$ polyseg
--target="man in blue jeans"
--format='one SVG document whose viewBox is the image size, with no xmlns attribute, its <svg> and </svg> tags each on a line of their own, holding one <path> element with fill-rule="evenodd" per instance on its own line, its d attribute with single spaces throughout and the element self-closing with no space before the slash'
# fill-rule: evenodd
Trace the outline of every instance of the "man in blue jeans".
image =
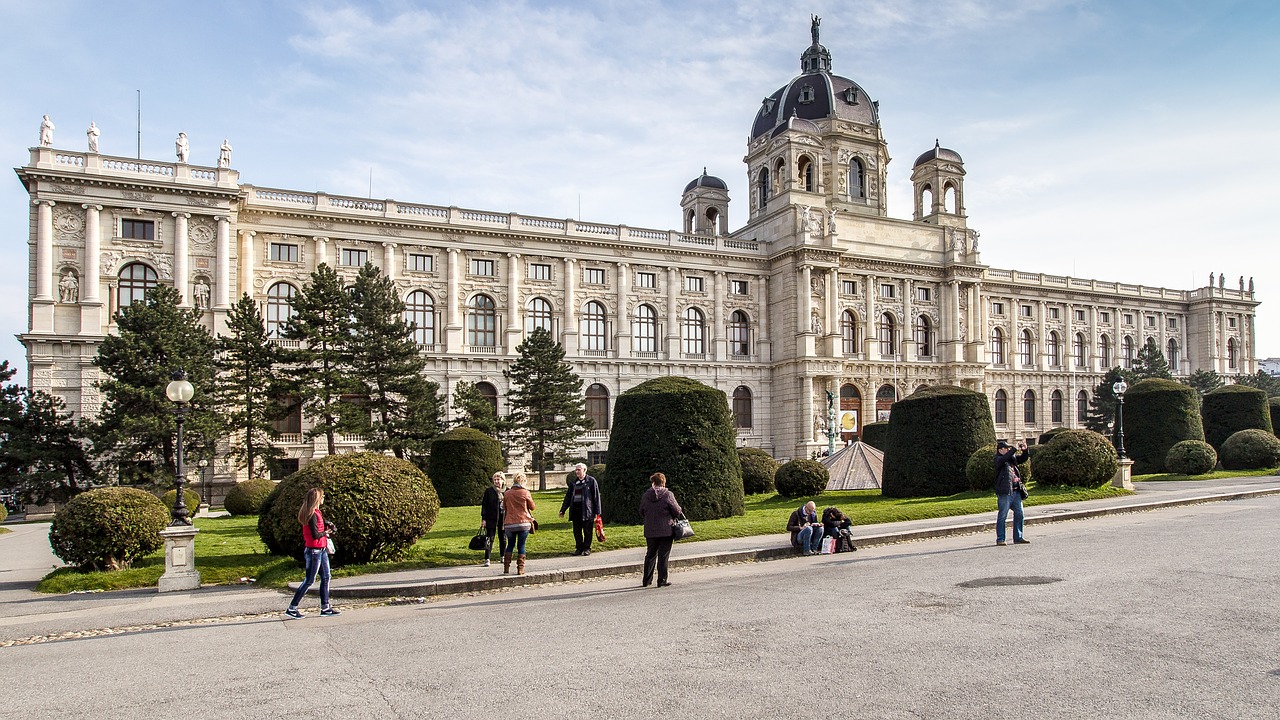
<svg viewBox="0 0 1280 720">
<path fill-rule="evenodd" d="M 819 554 L 824 533 L 823 527 L 816 512 L 816 503 L 811 501 L 793 512 L 788 521 L 787 529 L 791 534 L 791 540 L 793 547 L 802 554 L 809 555 Z"/>
<path fill-rule="evenodd" d="M 998 503 L 998 510 L 996 531 L 998 547 L 1006 545 L 1006 521 L 1011 508 L 1013 512 L 1014 520 L 1013 540 L 1014 544 L 1027 544 L 1031 541 L 1024 539 L 1024 516 L 1020 491 L 1023 482 L 1017 470 L 1017 465 L 1026 462 L 1029 457 L 1025 443 L 1018 443 L 1018 452 L 1014 452 L 1008 443 L 1002 440 L 997 443 L 995 462 L 995 487 Z"/>
</svg>

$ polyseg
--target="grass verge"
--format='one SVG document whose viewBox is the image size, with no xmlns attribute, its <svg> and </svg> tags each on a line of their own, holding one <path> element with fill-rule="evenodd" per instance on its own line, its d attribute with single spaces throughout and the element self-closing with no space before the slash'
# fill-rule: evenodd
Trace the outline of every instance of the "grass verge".
<svg viewBox="0 0 1280 720">
<path fill-rule="evenodd" d="M 1267 476 L 1280 474 L 1274 467 L 1269 469 L 1245 470 L 1230 471 L 1226 470 L 1216 470 L 1204 474 L 1191 476 L 1173 473 L 1168 473 L 1136 475 L 1131 479 L 1135 482 L 1170 481 L 1192 481 L 1241 477 L 1250 477 Z"/>
</svg>

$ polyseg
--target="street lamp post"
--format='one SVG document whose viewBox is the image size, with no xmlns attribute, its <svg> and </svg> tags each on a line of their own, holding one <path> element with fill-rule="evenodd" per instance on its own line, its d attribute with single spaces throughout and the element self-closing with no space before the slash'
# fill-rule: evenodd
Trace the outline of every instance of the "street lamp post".
<svg viewBox="0 0 1280 720">
<path fill-rule="evenodd" d="M 166 388 L 166 395 L 175 406 L 177 444 L 176 448 L 175 501 L 172 511 L 170 526 L 190 525 L 191 521 L 184 497 L 185 476 L 183 423 L 188 409 L 188 405 L 194 394 L 194 387 L 186 378 L 185 372 L 180 369 L 173 372 L 171 381 Z"/>
<path fill-rule="evenodd" d="M 1117 400 L 1116 426 L 1117 430 L 1116 439 L 1116 448 L 1119 460 L 1123 460 L 1127 459 L 1124 443 L 1123 416 L 1124 395 L 1128 388 L 1127 383 L 1122 379 L 1114 383 L 1112 388 Z"/>
<path fill-rule="evenodd" d="M 194 388 L 181 369 L 173 373 L 171 381 L 165 389 L 166 396 L 174 403 L 177 429 L 175 488 L 176 495 L 169 525 L 159 533 L 165 541 L 165 573 L 159 578 L 158 587 L 160 592 L 192 590 L 200 588 L 200 576 L 195 567 L 194 538 L 198 531 L 191 522 L 183 495 L 185 482 L 183 425 L 189 404 L 194 395 Z"/>
</svg>

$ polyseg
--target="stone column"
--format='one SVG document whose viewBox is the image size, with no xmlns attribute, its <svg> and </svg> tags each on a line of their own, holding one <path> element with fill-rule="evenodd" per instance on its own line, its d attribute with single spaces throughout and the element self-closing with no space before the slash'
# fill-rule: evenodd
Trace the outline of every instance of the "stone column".
<svg viewBox="0 0 1280 720">
<path fill-rule="evenodd" d="M 903 279 L 903 298 L 904 308 L 903 331 L 901 338 L 902 355 L 907 363 L 916 360 L 918 355 L 918 348 L 914 340 L 913 296 L 912 298 L 913 284 L 910 279 Z M 941 317 L 946 318 L 946 312 Z"/>
<path fill-rule="evenodd" d="M 565 258 L 564 265 L 565 298 L 564 317 L 562 332 L 564 347 L 567 355 L 576 355 L 578 351 L 578 321 L 579 315 L 576 298 L 576 289 L 578 282 L 575 258 Z"/>
<path fill-rule="evenodd" d="M 387 278 L 393 281 L 396 279 L 396 265 L 395 258 L 397 244 L 392 242 L 382 242 L 383 252 L 383 258 L 382 269 Z"/>
<path fill-rule="evenodd" d="M 1050 366 L 1051 362 L 1047 355 L 1048 347 L 1048 342 L 1046 314 L 1047 313 L 1046 302 L 1042 300 L 1037 302 L 1036 308 L 1038 313 L 1038 323 L 1037 327 L 1038 331 L 1037 350 L 1037 369 L 1044 371 Z M 1037 411 L 1041 410 L 1037 405 Z"/>
<path fill-rule="evenodd" d="M 189 261 L 189 245 L 188 222 L 191 214 L 180 212 L 172 212 L 175 222 L 175 229 L 173 249 L 173 274 L 174 286 L 179 294 L 179 302 L 181 307 L 190 307 L 191 303 Z"/>
<path fill-rule="evenodd" d="M 314 245 L 314 255 L 312 265 L 312 271 L 317 270 L 320 264 L 328 262 L 327 251 L 327 247 L 328 237 L 313 237 Z"/>
<path fill-rule="evenodd" d="M 614 349 L 616 357 L 627 357 L 631 355 L 630 334 L 630 321 L 627 303 L 631 279 L 629 263 L 618 263 L 617 268 L 618 275 L 617 286 L 617 300 L 616 323 L 614 337 Z"/>
<path fill-rule="evenodd" d="M 36 293 L 35 300 L 54 301 L 53 290 L 55 284 L 53 280 L 53 233 L 52 210 L 56 203 L 48 200 L 37 200 L 33 202 L 37 207 L 37 233 L 35 269 L 36 277 Z"/>
<path fill-rule="evenodd" d="M 805 374 L 801 379 L 801 406 L 804 412 L 801 428 L 800 438 L 803 443 L 810 443 L 816 439 L 815 427 L 815 407 L 813 387 L 813 378 Z M 806 447 L 804 458 L 808 458 L 808 451 Z"/>
<path fill-rule="evenodd" d="M 830 268 L 827 272 L 826 291 L 827 317 L 825 329 L 829 342 L 827 356 L 832 357 L 841 357 L 842 353 L 840 329 L 839 278 L 838 268 Z"/>
<path fill-rule="evenodd" d="M 507 253 L 508 272 L 507 283 L 507 320 L 506 337 L 507 353 L 515 353 L 521 339 L 521 317 L 522 307 L 520 302 L 518 282 L 518 274 L 521 256 L 517 253 Z"/>
<path fill-rule="evenodd" d="M 711 351 L 713 359 L 724 359 L 728 357 L 725 328 L 727 323 L 723 298 L 726 292 L 726 274 L 722 271 L 716 271 L 713 280 L 714 299 L 713 304 L 713 317 L 710 324 L 711 334 Z"/>
<path fill-rule="evenodd" d="M 877 320 L 875 312 L 875 305 L 876 277 L 872 275 L 867 275 L 864 280 L 864 293 L 865 307 L 863 327 L 863 349 L 868 360 L 878 360 L 880 357 L 877 332 Z"/>
<path fill-rule="evenodd" d="M 1100 365 L 1099 359 L 1100 355 L 1100 342 L 1098 330 L 1098 311 L 1097 306 L 1091 304 L 1088 309 L 1088 337 L 1086 345 L 1086 352 L 1087 364 L 1086 369 L 1090 372 L 1097 372 Z"/>
<path fill-rule="evenodd" d="M 230 272 L 230 244 L 229 233 L 230 227 L 229 218 L 225 216 L 216 217 L 217 224 L 216 243 L 216 282 L 214 303 L 216 309 L 225 309 L 229 308 Z"/>
<path fill-rule="evenodd" d="M 982 308 L 982 283 L 975 282 L 970 285 L 970 294 L 968 312 L 968 334 L 969 342 L 974 348 L 974 352 L 971 357 L 966 353 L 966 360 L 982 363 L 986 362 L 988 358 L 986 349 L 988 345 Z"/>
<path fill-rule="evenodd" d="M 254 297 L 254 277 L 256 262 L 256 249 L 255 245 L 256 231 L 240 230 L 240 248 L 238 257 L 239 273 L 239 289 L 241 293 Z"/>
<path fill-rule="evenodd" d="M 799 274 L 797 280 L 797 332 L 803 334 L 812 332 L 811 323 L 812 310 L 811 305 L 811 266 L 804 265 L 799 268 Z"/>
<path fill-rule="evenodd" d="M 100 276 L 101 230 L 100 213 L 103 208 L 99 205 L 86 204 L 81 206 L 85 209 L 85 245 L 84 274 L 81 285 L 81 303 L 100 303 Z"/>
<path fill-rule="evenodd" d="M 461 315 L 463 298 L 460 297 L 460 249 L 450 248 L 447 251 L 447 278 L 446 319 L 445 335 L 446 341 L 446 352 L 461 352 L 464 339 Z"/>
<path fill-rule="evenodd" d="M 670 360 L 679 359 L 681 350 L 680 339 L 681 320 L 679 316 L 678 298 L 681 292 L 679 271 L 674 267 L 669 267 L 667 275 L 667 294 L 668 300 L 666 338 L 666 358 Z"/>
<path fill-rule="evenodd" d="M 759 288 L 759 302 L 758 325 L 759 331 L 757 342 L 759 359 L 765 361 L 771 361 L 771 340 L 769 334 L 769 325 L 768 321 L 770 304 L 768 277 L 761 274 L 758 278 Z"/>
</svg>

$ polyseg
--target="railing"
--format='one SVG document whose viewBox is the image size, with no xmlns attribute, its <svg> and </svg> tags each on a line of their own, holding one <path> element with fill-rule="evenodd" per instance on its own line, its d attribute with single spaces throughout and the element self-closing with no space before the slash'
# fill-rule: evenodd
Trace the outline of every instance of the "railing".
<svg viewBox="0 0 1280 720">
<path fill-rule="evenodd" d="M 475 222 L 481 222 L 497 224 L 505 226 L 509 225 L 509 216 L 497 214 L 465 210 L 459 211 L 459 217 L 464 220 Z"/>
<path fill-rule="evenodd" d="M 72 155 L 61 153 L 57 153 L 54 157 L 55 164 L 62 165 L 67 165 L 77 167 L 84 167 L 86 163 L 86 158 L 82 155 Z"/>
<path fill-rule="evenodd" d="M 366 442 L 367 438 L 363 435 L 342 433 L 336 437 L 336 441 L 345 444 L 362 444 Z"/>
<path fill-rule="evenodd" d="M 465 352 L 476 354 L 497 354 L 499 350 L 497 346 L 469 346 L 465 346 Z"/>
<path fill-rule="evenodd" d="M 120 160 L 105 158 L 101 161 L 103 169 L 119 172 L 130 172 L 142 174 L 160 175 L 166 177 L 174 177 L 176 170 L 175 166 L 167 164 L 157 164 L 139 161 Z"/>
<path fill-rule="evenodd" d="M 349 209 L 374 211 L 381 212 L 385 210 L 385 206 L 384 202 L 363 199 L 329 196 L 329 204 L 334 207 Z"/>
<path fill-rule="evenodd" d="M 302 433 L 281 433 L 277 439 L 277 444 L 292 445 L 302 444 L 304 442 Z"/>
<path fill-rule="evenodd" d="M 655 351 L 633 351 L 632 356 L 636 358 L 645 359 L 659 359 L 659 353 Z"/>
<path fill-rule="evenodd" d="M 581 355 L 589 357 L 608 357 L 611 353 L 607 350 L 581 350 Z"/>
<path fill-rule="evenodd" d="M 273 345 L 284 348 L 289 348 L 296 349 L 302 347 L 302 344 L 300 340 L 275 337 L 269 338 L 269 342 Z"/>
<path fill-rule="evenodd" d="M 601 430 L 592 430 L 587 432 L 585 436 L 590 439 L 594 439 L 609 438 L 609 429 L 603 429 Z"/>
<path fill-rule="evenodd" d="M 397 204 L 396 213 L 403 215 L 410 215 L 424 217 L 433 217 L 448 218 L 448 208 L 420 205 L 415 205 Z"/>
<path fill-rule="evenodd" d="M 418 351 L 424 353 L 437 353 L 442 351 L 442 346 L 438 344 L 432 344 L 418 343 Z"/>
<path fill-rule="evenodd" d="M 316 199 L 314 195 L 309 195 L 284 191 L 261 189 L 255 189 L 255 198 L 278 202 L 293 204 L 315 205 Z"/>
</svg>

